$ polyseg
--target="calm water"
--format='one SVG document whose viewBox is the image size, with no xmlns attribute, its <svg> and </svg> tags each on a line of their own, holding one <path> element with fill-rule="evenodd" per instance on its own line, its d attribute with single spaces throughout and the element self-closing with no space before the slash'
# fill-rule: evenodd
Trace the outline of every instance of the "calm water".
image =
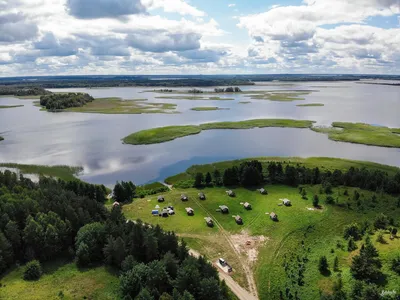
<svg viewBox="0 0 400 300">
<path fill-rule="evenodd" d="M 350 82 L 320 83 L 309 83 L 279 84 L 271 83 L 249 87 L 243 87 L 242 90 L 291 90 L 304 89 L 316 91 L 304 97 L 306 101 L 282 102 L 275 102 L 264 100 L 252 100 L 242 95 L 234 95 L 235 101 L 212 101 L 155 99 L 160 94 L 150 93 L 142 93 L 145 88 L 75 89 L 54 90 L 61 91 L 87 92 L 96 97 L 121 97 L 125 99 L 146 98 L 151 102 L 165 102 L 178 104 L 177 110 L 182 114 L 107 115 L 74 113 L 50 113 L 41 111 L 33 105 L 31 100 L 20 100 L 13 98 L 0 98 L 0 105 L 25 104 L 22 108 L 0 109 L 0 134 L 6 138 L 0 145 L 0 162 L 12 162 L 28 164 L 60 164 L 84 166 L 84 173 L 81 178 L 90 182 L 111 185 L 117 180 L 131 180 L 139 184 L 161 179 L 182 171 L 193 164 L 206 163 L 229 159 L 259 156 L 328 156 L 373 161 L 386 164 L 400 166 L 400 149 L 394 149 L 335 142 L 328 140 L 327 136 L 306 129 L 272 128 L 245 130 L 223 130 L 205 131 L 198 135 L 183 138 L 163 144 L 139 146 L 123 145 L 120 139 L 133 132 L 149 128 L 168 125 L 193 124 L 216 121 L 242 120 L 256 118 L 288 118 L 313 120 L 322 125 L 328 125 L 334 121 L 364 122 L 377 125 L 400 127 L 400 87 L 358 84 Z M 230 110 L 203 112 L 194 112 L 189 109 L 196 106 L 214 106 L 230 108 Z M 325 107 L 297 107 L 296 104 L 313 102 L 324 103 Z M 239 104 L 238 101 L 251 101 L 251 104 Z"/>
</svg>

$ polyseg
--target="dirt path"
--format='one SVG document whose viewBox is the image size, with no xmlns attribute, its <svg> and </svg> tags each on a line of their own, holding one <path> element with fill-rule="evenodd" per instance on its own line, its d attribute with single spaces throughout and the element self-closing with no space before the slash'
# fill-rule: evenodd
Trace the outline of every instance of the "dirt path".
<svg viewBox="0 0 400 300">
<path fill-rule="evenodd" d="M 237 256 L 240 263 L 245 273 L 249 288 L 251 294 L 249 295 L 248 293 L 247 298 L 240 298 L 243 299 L 258 299 L 258 296 L 257 289 L 253 275 L 253 273 L 248 264 L 244 262 L 239 251 L 235 246 L 229 235 L 223 227 L 209 211 L 205 208 L 203 206 L 197 199 L 193 199 L 199 207 L 207 214 L 212 216 L 215 224 L 220 230 L 222 234 L 226 239 L 229 245 L 230 245 L 234 252 Z M 228 277 L 238 286 L 243 290 L 230 276 Z M 249 296 L 251 296 L 251 298 L 248 297 Z"/>
<path fill-rule="evenodd" d="M 225 273 L 217 267 L 220 280 L 224 280 L 233 293 L 240 299 L 238 300 L 255 300 L 259 299 L 255 296 L 251 294 L 240 286 L 237 282 L 233 280 L 231 276 Z M 189 253 L 189 254 L 195 257 L 199 257 L 200 253 L 190 248 Z"/>
</svg>

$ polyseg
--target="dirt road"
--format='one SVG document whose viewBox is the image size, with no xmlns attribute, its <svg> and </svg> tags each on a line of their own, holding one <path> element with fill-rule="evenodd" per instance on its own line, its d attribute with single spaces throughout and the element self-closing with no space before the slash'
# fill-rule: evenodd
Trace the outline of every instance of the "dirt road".
<svg viewBox="0 0 400 300">
<path fill-rule="evenodd" d="M 233 280 L 231 276 L 225 273 L 217 267 L 220 279 L 225 281 L 227 285 L 236 296 L 241 300 L 257 300 L 258 298 L 247 291 L 241 287 L 238 283 Z M 194 250 L 190 249 L 189 254 L 195 257 L 199 257 L 200 253 Z"/>
<path fill-rule="evenodd" d="M 236 248 L 230 237 L 230 236 L 222 226 L 217 220 L 200 202 L 195 199 L 194 200 L 199 207 L 208 215 L 212 216 L 215 224 L 220 230 L 220 231 L 224 236 L 234 252 L 237 255 L 240 262 L 245 273 L 246 278 L 249 286 L 250 293 L 246 292 L 247 294 L 251 296 L 251 298 L 240 298 L 243 299 L 258 299 L 258 296 L 257 289 L 252 271 L 247 263 L 243 262 L 243 260 L 240 253 Z M 239 285 L 235 282 L 239 288 L 240 287 L 243 290 Z M 230 279 L 233 281 L 232 277 Z"/>
</svg>

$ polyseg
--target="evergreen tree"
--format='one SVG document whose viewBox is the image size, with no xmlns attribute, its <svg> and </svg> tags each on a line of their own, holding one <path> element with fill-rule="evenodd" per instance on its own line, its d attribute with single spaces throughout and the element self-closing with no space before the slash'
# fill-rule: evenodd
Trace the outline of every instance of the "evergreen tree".
<svg viewBox="0 0 400 300">
<path fill-rule="evenodd" d="M 212 178 L 210 172 L 207 172 L 205 178 L 205 183 L 208 187 L 211 183 L 212 181 Z"/>
<path fill-rule="evenodd" d="M 339 271 L 339 260 L 337 256 L 336 256 L 334 260 L 334 262 L 333 267 L 334 271 Z"/>
<path fill-rule="evenodd" d="M 357 246 L 355 242 L 353 237 L 351 235 L 348 240 L 348 245 L 347 249 L 349 252 L 353 251 L 357 249 Z"/>
<path fill-rule="evenodd" d="M 319 199 L 318 195 L 314 195 L 313 200 L 313 206 L 315 207 L 319 207 Z"/>
<path fill-rule="evenodd" d="M 370 282 L 375 280 L 379 278 L 381 274 L 380 270 L 382 266 L 380 259 L 379 261 L 379 256 L 378 252 L 371 242 L 368 236 L 364 244 L 363 244 L 360 250 L 360 254 L 354 257 L 352 263 L 351 268 L 351 272 L 354 278 Z"/>
<path fill-rule="evenodd" d="M 203 186 L 204 177 L 202 173 L 198 172 L 199 173 L 196 173 L 194 185 L 194 187 L 199 187 Z"/>
<path fill-rule="evenodd" d="M 327 260 L 326 256 L 321 256 L 319 260 L 319 263 L 318 268 L 320 272 L 320 273 L 324 274 L 328 273 L 329 269 L 328 261 Z"/>
</svg>

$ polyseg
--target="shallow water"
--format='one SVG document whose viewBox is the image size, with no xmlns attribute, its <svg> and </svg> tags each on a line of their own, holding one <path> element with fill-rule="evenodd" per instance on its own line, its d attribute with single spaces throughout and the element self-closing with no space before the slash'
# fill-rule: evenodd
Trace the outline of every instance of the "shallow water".
<svg viewBox="0 0 400 300">
<path fill-rule="evenodd" d="M 327 136 L 307 129 L 271 128 L 244 130 L 214 130 L 162 144 L 137 146 L 121 144 L 121 138 L 131 133 L 144 129 L 169 125 L 194 124 L 217 121 L 229 121 L 259 118 L 286 118 L 314 120 L 320 125 L 329 125 L 334 121 L 362 122 L 400 128 L 400 87 L 361 84 L 350 82 L 308 82 L 306 83 L 266 83 L 262 85 L 242 87 L 242 90 L 317 90 L 305 96 L 305 101 L 277 102 L 265 100 L 253 100 L 243 95 L 221 95 L 221 97 L 236 98 L 232 101 L 184 100 L 155 99 L 165 94 L 141 93 L 152 88 L 67 89 L 52 91 L 64 91 L 87 92 L 96 97 L 121 97 L 125 99 L 146 98 L 152 102 L 177 103 L 179 114 L 108 115 L 75 113 L 51 113 L 40 111 L 38 107 L 34 107 L 31 100 L 20 100 L 13 98 L 0 98 L 0 105 L 26 104 L 24 107 L 0 110 L 0 134 L 6 139 L 0 143 L 0 162 L 9 162 L 29 164 L 60 164 L 84 166 L 84 173 L 81 178 L 90 182 L 111 185 L 117 180 L 131 180 L 139 184 L 161 179 L 182 171 L 193 164 L 208 163 L 222 160 L 258 156 L 329 156 L 371 161 L 400 166 L 400 149 L 383 148 L 330 141 Z M 197 112 L 189 109 L 198 106 L 216 106 L 231 109 L 215 111 Z M 296 104 L 316 103 L 325 103 L 324 107 L 297 107 Z M 238 101 L 251 101 L 251 104 L 239 104 Z"/>
</svg>

